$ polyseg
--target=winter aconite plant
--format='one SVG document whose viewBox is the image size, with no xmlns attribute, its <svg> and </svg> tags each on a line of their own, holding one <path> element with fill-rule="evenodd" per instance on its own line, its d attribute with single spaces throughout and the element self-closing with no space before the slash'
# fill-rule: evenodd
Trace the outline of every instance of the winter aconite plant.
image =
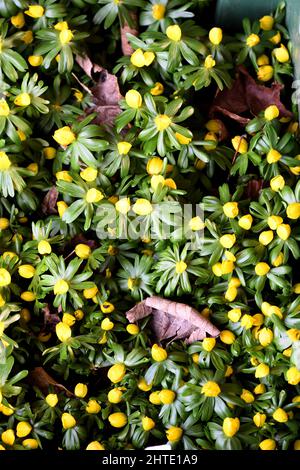
<svg viewBox="0 0 300 470">
<path fill-rule="evenodd" d="M 298 113 L 290 91 L 293 77 L 292 48 L 284 22 L 285 4 L 253 22 L 245 18 L 236 36 L 213 22 L 215 2 L 196 0 L 0 0 L 0 450 L 53 449 L 109 450 L 138 449 L 169 442 L 174 449 L 200 449 L 300 450 L 300 279 L 297 265 L 300 255 L 300 155 Z"/>
</svg>

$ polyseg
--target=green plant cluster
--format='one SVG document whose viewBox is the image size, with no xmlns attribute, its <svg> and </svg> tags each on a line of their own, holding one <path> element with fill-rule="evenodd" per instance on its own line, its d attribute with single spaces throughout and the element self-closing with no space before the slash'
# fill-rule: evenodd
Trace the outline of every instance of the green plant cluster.
<svg viewBox="0 0 300 470">
<path fill-rule="evenodd" d="M 236 76 L 236 66 L 243 65 L 258 83 L 270 88 L 273 80 L 290 86 L 293 75 L 289 37 L 284 24 L 284 3 L 277 11 L 254 22 L 244 19 L 240 34 L 233 36 L 202 18 L 212 18 L 210 2 L 175 0 L 4 0 L 0 2 L 0 444 L 0 449 L 137 449 L 169 442 L 176 449 L 203 449 L 300 450 L 300 281 L 297 267 L 300 251 L 300 155 L 297 111 L 287 91 L 284 98 L 291 117 L 282 116 L 278 102 L 270 103 L 244 127 L 226 118 L 209 119 L 209 110 L 216 92 L 231 86 Z M 125 314 L 136 302 L 154 294 L 193 306 L 219 328 L 220 335 L 187 345 L 181 340 L 157 345 L 148 318 L 130 325 Z M 95 86 L 76 61 L 76 56 L 85 54 L 117 76 L 121 87 L 120 112 L 113 127 L 95 124 L 97 111 L 91 114 L 92 97 L 86 88 Z M 127 35 L 133 50 L 131 56 L 122 56 L 120 41 L 125 24 L 139 28 L 139 35 Z M 184 232 L 178 230 L 178 218 L 185 204 L 193 205 Z M 202 247 L 193 249 L 187 231 Z M 171 235 L 165 239 L 161 226 L 169 228 Z"/>
</svg>

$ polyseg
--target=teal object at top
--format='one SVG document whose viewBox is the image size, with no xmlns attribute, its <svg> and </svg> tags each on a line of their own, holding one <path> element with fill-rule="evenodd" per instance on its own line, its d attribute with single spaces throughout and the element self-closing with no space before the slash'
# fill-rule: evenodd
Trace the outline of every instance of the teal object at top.
<svg viewBox="0 0 300 470">
<path fill-rule="evenodd" d="M 270 14 L 279 4 L 283 0 L 217 0 L 216 19 L 216 25 L 225 27 L 228 29 L 237 29 L 241 30 L 241 22 L 243 18 L 247 17 L 253 20 L 257 19 L 264 15 Z M 285 0 L 287 8 L 287 14 L 286 21 L 293 47 L 293 58 L 296 70 L 296 78 L 300 81 L 300 0 Z"/>
</svg>

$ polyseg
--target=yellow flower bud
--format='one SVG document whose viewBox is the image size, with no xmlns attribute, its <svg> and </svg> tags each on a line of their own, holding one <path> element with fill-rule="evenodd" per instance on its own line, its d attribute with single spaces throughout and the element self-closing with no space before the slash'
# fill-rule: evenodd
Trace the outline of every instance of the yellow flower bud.
<svg viewBox="0 0 300 470">
<path fill-rule="evenodd" d="M 91 253 L 91 249 L 88 245 L 84 244 L 77 244 L 75 248 L 75 252 L 78 257 L 82 259 L 88 259 Z"/>
<path fill-rule="evenodd" d="M 127 416 L 125 415 L 126 414 L 121 412 L 117 412 L 108 416 L 108 419 L 112 427 L 119 428 L 124 427 L 127 423 Z"/>
<path fill-rule="evenodd" d="M 50 147 L 46 147 L 43 149 L 43 153 L 45 157 L 45 159 L 50 160 L 55 158 L 56 154 L 57 153 L 55 148 L 48 146 Z"/>
<path fill-rule="evenodd" d="M 253 421 L 255 425 L 259 428 L 264 426 L 266 419 L 266 414 L 261 413 L 257 412 L 253 417 Z"/>
<path fill-rule="evenodd" d="M 65 342 L 68 341 L 72 334 L 71 329 L 68 325 L 62 322 L 59 322 L 56 326 L 56 334 L 58 338 L 61 342 Z"/>
<path fill-rule="evenodd" d="M 300 441 L 299 439 L 295 441 L 294 444 L 294 450 L 298 451 L 299 449 L 300 451 Z"/>
<path fill-rule="evenodd" d="M 148 161 L 146 169 L 147 173 L 152 176 L 155 175 L 159 175 L 161 172 L 163 168 L 163 161 L 161 158 L 157 157 L 153 157 Z"/>
<path fill-rule="evenodd" d="M 289 384 L 294 385 L 298 385 L 298 384 L 300 381 L 300 371 L 294 366 L 293 366 L 289 368 L 286 374 L 286 378 Z"/>
<path fill-rule="evenodd" d="M 269 216 L 267 221 L 269 226 L 272 230 L 276 230 L 281 223 L 282 225 L 283 220 L 282 217 L 273 215 L 271 216 Z"/>
<path fill-rule="evenodd" d="M 176 263 L 176 270 L 175 268 L 176 274 L 181 274 L 185 272 L 187 268 L 187 264 L 182 260 L 181 260 L 177 262 Z"/>
<path fill-rule="evenodd" d="M 108 393 L 107 397 L 109 402 L 113 404 L 117 404 L 121 402 L 123 394 L 121 388 L 115 388 L 111 390 Z"/>
<path fill-rule="evenodd" d="M 7 445 L 12 446 L 14 446 L 13 445 L 15 441 L 15 434 L 13 430 L 11 429 L 5 430 L 7 431 L 2 432 L 1 437 L 2 442 Z"/>
<path fill-rule="evenodd" d="M 96 400 L 92 399 L 90 400 L 89 400 L 87 404 L 85 409 L 88 414 L 96 414 L 100 412 L 101 410 L 101 406 Z"/>
<path fill-rule="evenodd" d="M 58 212 L 60 217 L 62 218 L 65 211 L 67 210 L 68 206 L 64 201 L 58 201 L 57 204 Z"/>
<path fill-rule="evenodd" d="M 236 218 L 239 213 L 238 203 L 236 202 L 226 202 L 228 203 L 224 204 L 223 209 L 224 214 L 229 218 Z"/>
<path fill-rule="evenodd" d="M 10 110 L 9 106 L 5 100 L 6 99 L 2 99 L 4 98 L 0 99 L 0 117 L 6 117 L 10 114 Z M 1 154 L 4 154 L 4 152 L 1 152 Z"/>
<path fill-rule="evenodd" d="M 272 451 L 276 449 L 276 442 L 272 439 L 266 439 L 262 441 L 261 441 L 259 445 L 259 446 L 261 450 Z"/>
<path fill-rule="evenodd" d="M 151 353 L 152 357 L 154 361 L 159 362 L 161 362 L 167 359 L 168 355 L 166 350 L 161 347 L 157 344 L 155 344 L 152 346 Z"/>
<path fill-rule="evenodd" d="M 88 167 L 86 168 L 80 172 L 80 175 L 82 179 L 88 182 L 92 182 L 96 180 L 98 173 L 97 169 L 95 169 L 91 167 Z"/>
<path fill-rule="evenodd" d="M 264 16 L 259 20 L 261 29 L 265 31 L 269 31 L 273 29 L 274 24 L 274 20 L 275 21 L 273 17 L 269 15 L 265 15 L 267 16 Z"/>
<path fill-rule="evenodd" d="M 108 302 L 105 302 L 100 305 L 100 308 L 102 312 L 107 314 L 113 312 L 115 309 L 114 305 L 112 303 Z"/>
<path fill-rule="evenodd" d="M 159 398 L 162 404 L 169 404 L 173 403 L 176 397 L 176 393 L 174 391 L 166 389 L 164 389 L 159 392 Z"/>
<path fill-rule="evenodd" d="M 241 326 L 245 328 L 246 330 L 252 328 L 253 324 L 253 318 L 252 316 L 248 314 L 244 314 L 241 319 Z"/>
<path fill-rule="evenodd" d="M 267 121 L 271 121 L 279 117 L 280 112 L 279 111 L 278 107 L 275 105 L 270 105 L 264 112 L 264 116 Z"/>
<path fill-rule="evenodd" d="M 29 9 L 25 11 L 25 14 L 35 19 L 37 19 L 43 16 L 45 10 L 43 6 L 37 5 L 29 5 L 28 8 Z"/>
<path fill-rule="evenodd" d="M 208 381 L 202 386 L 201 391 L 206 397 L 214 397 L 218 396 L 221 392 L 221 390 L 219 386 L 216 382 L 212 381 Z"/>
<path fill-rule="evenodd" d="M 144 378 L 141 378 L 138 382 L 137 386 L 138 386 L 139 389 L 146 392 L 147 391 L 151 390 L 152 386 L 152 383 L 148 384 Z"/>
<path fill-rule="evenodd" d="M 215 67 L 216 63 L 217 62 L 213 59 L 212 55 L 208 55 L 205 59 L 204 63 L 204 67 L 209 70 Z"/>
<path fill-rule="evenodd" d="M 28 59 L 29 64 L 34 67 L 38 67 L 38 66 L 42 65 L 43 61 L 43 57 L 41 56 L 31 55 L 33 56 L 29 56 Z"/>
<path fill-rule="evenodd" d="M 235 340 L 235 336 L 234 333 L 229 330 L 222 330 L 220 334 L 220 340 L 225 344 L 229 345 L 233 344 Z"/>
<path fill-rule="evenodd" d="M 97 203 L 101 201 L 104 197 L 104 196 L 101 191 L 95 188 L 91 188 L 86 192 L 85 199 L 87 203 Z"/>
<path fill-rule="evenodd" d="M 181 439 L 183 433 L 183 429 L 179 427 L 172 426 L 166 431 L 166 435 L 169 442 L 175 442 Z"/>
<path fill-rule="evenodd" d="M 216 339 L 214 338 L 204 338 L 202 343 L 202 347 L 205 351 L 210 352 L 213 350 L 216 344 Z"/>
<path fill-rule="evenodd" d="M 270 370 L 269 366 L 263 363 L 261 363 L 256 367 L 255 376 L 257 378 L 263 378 L 269 375 L 270 371 Z"/>
<path fill-rule="evenodd" d="M 71 30 L 67 29 L 60 31 L 59 35 L 59 39 L 62 46 L 63 45 L 67 44 L 72 41 L 73 37 L 73 34 Z"/>
<path fill-rule="evenodd" d="M 151 95 L 155 96 L 159 96 L 159 95 L 163 94 L 164 90 L 164 86 L 160 82 L 156 82 L 152 88 L 150 90 Z"/>
<path fill-rule="evenodd" d="M 258 79 L 261 81 L 266 82 L 272 79 L 274 74 L 274 70 L 272 66 L 268 65 L 262 65 L 264 66 L 260 66 L 257 73 Z"/>
<path fill-rule="evenodd" d="M 6 218 L 0 218 L 0 230 L 4 230 L 8 228 L 10 224 L 9 220 Z"/>
<path fill-rule="evenodd" d="M 274 335 L 272 330 L 268 328 L 263 328 L 259 331 L 258 335 L 258 339 L 260 343 L 263 347 L 267 347 L 268 346 L 272 343 Z"/>
<path fill-rule="evenodd" d="M 31 450 L 37 449 L 39 446 L 38 441 L 35 439 L 26 439 L 22 441 L 23 448 L 24 447 Z"/>
<path fill-rule="evenodd" d="M 261 233 L 259 237 L 259 241 L 262 245 L 266 246 L 271 243 L 274 237 L 274 235 L 272 231 L 271 230 L 269 231 L 265 231 Z"/>
<path fill-rule="evenodd" d="M 292 219 L 293 220 L 297 220 L 300 216 L 300 204 L 299 202 L 296 202 L 288 204 L 286 211 L 288 218 Z"/>
<path fill-rule="evenodd" d="M 129 152 L 132 146 L 129 142 L 123 141 L 117 144 L 118 151 L 120 155 L 127 155 Z"/>
<path fill-rule="evenodd" d="M 121 381 L 124 377 L 126 373 L 126 369 L 125 365 L 121 363 L 117 363 L 110 367 L 110 368 L 108 371 L 107 376 L 112 383 L 117 383 Z"/>
<path fill-rule="evenodd" d="M 9 272 L 4 268 L 0 268 L 0 287 L 4 287 L 9 285 L 11 282 L 11 276 Z"/>
<path fill-rule="evenodd" d="M 166 30 L 166 34 L 169 39 L 175 42 L 177 42 L 181 40 L 182 33 L 181 28 L 177 25 L 170 25 L 172 26 L 168 26 Z"/>
<path fill-rule="evenodd" d="M 290 59 L 290 57 L 288 49 L 282 44 L 281 43 L 280 47 L 273 50 L 273 53 L 278 62 L 283 63 L 285 63 L 289 61 Z"/>
<path fill-rule="evenodd" d="M 142 198 L 138 199 L 137 200 L 133 206 L 133 210 L 137 215 L 141 215 L 145 216 L 150 214 L 153 210 L 153 208 L 151 202 L 146 199 Z"/>
<path fill-rule="evenodd" d="M 233 247 L 236 241 L 236 236 L 233 234 L 226 234 L 222 236 L 219 241 L 222 246 L 223 247 L 229 249 Z"/>
<path fill-rule="evenodd" d="M 83 294 L 83 296 L 87 299 L 91 299 L 97 295 L 98 291 L 97 285 L 93 287 L 86 289 L 84 289 Z"/>
<path fill-rule="evenodd" d="M 35 273 L 35 268 L 31 265 L 26 264 L 18 267 L 18 272 L 20 276 L 24 278 L 29 279 L 33 277 Z"/>
<path fill-rule="evenodd" d="M 222 41 L 223 37 L 223 33 L 221 28 L 215 27 L 209 31 L 209 38 L 210 42 L 214 45 L 219 45 Z"/>
<path fill-rule="evenodd" d="M 246 139 L 240 136 L 235 136 L 232 140 L 231 139 L 232 145 L 236 152 L 243 154 L 247 153 L 248 149 L 248 143 Z"/>
<path fill-rule="evenodd" d="M 20 106 L 24 107 L 29 106 L 31 102 L 31 98 L 29 94 L 27 93 L 21 93 L 14 99 L 14 103 L 16 106 Z"/>
<path fill-rule="evenodd" d="M 24 16 L 22 12 L 20 12 L 16 15 L 11 17 L 11 22 L 14 27 L 19 29 L 23 27 L 25 24 L 25 20 Z"/>
<path fill-rule="evenodd" d="M 127 104 L 130 108 L 137 109 L 141 107 L 142 105 L 142 97 L 138 91 L 133 89 L 132 89 L 128 91 L 125 96 L 125 100 Z"/>
<path fill-rule="evenodd" d="M 154 391 L 156 392 L 153 392 L 149 395 L 149 399 L 150 403 L 154 404 L 155 405 L 161 405 L 162 403 L 159 397 L 159 393 L 161 392 L 157 391 Z"/>
<path fill-rule="evenodd" d="M 290 225 L 286 224 L 280 224 L 277 229 L 276 232 L 279 238 L 280 238 L 285 241 L 286 240 L 290 237 L 291 233 L 291 229 Z"/>
<path fill-rule="evenodd" d="M 278 162 L 282 157 L 282 154 L 277 151 L 278 150 L 272 149 L 268 152 L 267 157 L 267 161 L 269 164 L 273 164 Z"/>
<path fill-rule="evenodd" d="M 256 34 L 251 34 L 247 37 L 246 42 L 247 46 L 251 48 L 252 48 L 259 44 L 260 42 L 260 37 Z"/>
<path fill-rule="evenodd" d="M 132 324 L 128 324 L 130 325 L 127 325 L 126 329 L 128 333 L 132 335 L 136 335 L 138 334 L 140 330 L 138 326 L 139 325 Z"/>
<path fill-rule="evenodd" d="M 228 314 L 227 314 L 230 321 L 234 322 L 234 323 L 239 321 L 241 317 L 242 313 L 240 308 L 234 308 L 229 311 Z"/>
<path fill-rule="evenodd" d="M 258 384 L 254 389 L 254 393 L 258 395 L 260 394 L 264 394 L 266 392 L 266 388 L 264 384 Z"/>
<path fill-rule="evenodd" d="M 59 144 L 63 146 L 67 146 L 74 142 L 76 139 L 76 137 L 74 133 L 69 126 L 65 126 L 56 130 L 53 136 L 54 140 Z"/>
<path fill-rule="evenodd" d="M 78 383 L 75 387 L 74 393 L 76 397 L 80 398 L 84 398 L 87 394 L 88 393 L 88 389 L 87 385 L 82 383 Z"/>
<path fill-rule="evenodd" d="M 248 404 L 253 403 L 255 399 L 253 395 L 249 390 L 244 389 L 243 388 L 242 393 L 240 396 L 243 401 Z"/>
<path fill-rule="evenodd" d="M 92 441 L 87 445 L 86 450 L 91 451 L 98 451 L 105 450 L 105 447 L 100 442 L 96 441 Z"/>
<path fill-rule="evenodd" d="M 63 429 L 66 429 L 64 430 L 70 429 L 76 426 L 76 421 L 74 417 L 69 413 L 63 413 L 61 418 Z"/>
<path fill-rule="evenodd" d="M 56 406 L 58 402 L 58 398 L 57 394 L 55 394 L 51 393 L 53 394 L 48 394 L 45 398 L 45 400 L 48 405 L 48 406 L 52 407 L 52 408 Z"/>
<path fill-rule="evenodd" d="M 36 299 L 36 295 L 32 292 L 28 291 L 23 291 L 25 292 L 22 292 L 20 296 L 22 300 L 27 301 L 25 302 L 30 302 L 35 300 Z"/>
<path fill-rule="evenodd" d="M 270 184 L 271 189 L 276 192 L 282 190 L 285 185 L 285 181 L 283 177 L 280 175 L 271 179 Z"/>
<path fill-rule="evenodd" d="M 250 230 L 253 222 L 253 217 L 249 214 L 248 214 L 241 217 L 238 222 L 239 226 L 245 230 Z"/>
<path fill-rule="evenodd" d="M 158 131 L 163 131 L 169 127 L 172 121 L 171 121 L 170 117 L 165 114 L 159 114 L 161 115 L 157 115 L 154 120 L 156 127 Z"/>
<path fill-rule="evenodd" d="M 226 417 L 223 422 L 223 430 L 224 434 L 228 437 L 233 437 L 239 430 L 240 426 L 240 422 L 238 418 L 234 418 Z"/>
<path fill-rule="evenodd" d="M 255 267 L 255 272 L 257 276 L 265 276 L 270 271 L 270 267 L 267 263 L 263 262 L 259 262 Z"/>
<path fill-rule="evenodd" d="M 267 55 L 264 54 L 260 56 L 257 59 L 257 65 L 260 66 L 269 65 L 269 59 Z"/>
<path fill-rule="evenodd" d="M 154 19 L 158 21 L 163 19 L 164 17 L 166 8 L 165 5 L 161 4 L 154 4 L 152 7 L 152 15 Z"/>
<path fill-rule="evenodd" d="M 205 224 L 204 224 L 199 216 L 197 216 L 190 219 L 189 224 L 188 223 L 190 229 L 193 231 L 197 231 L 202 230 L 205 226 Z"/>
<path fill-rule="evenodd" d="M 114 323 L 108 318 L 104 318 L 106 319 L 102 320 L 101 325 L 101 329 L 105 331 L 109 331 L 113 329 L 114 327 Z"/>
<path fill-rule="evenodd" d="M 277 408 L 273 413 L 272 415 L 274 420 L 280 423 L 284 423 L 288 421 L 288 419 L 289 419 L 287 414 L 286 411 L 281 408 Z"/>
<path fill-rule="evenodd" d="M 55 295 L 63 295 L 67 293 L 69 289 L 69 285 L 68 282 L 63 279 L 59 279 L 55 284 L 53 289 Z"/>
<path fill-rule="evenodd" d="M 115 205 L 116 211 L 124 215 L 128 213 L 130 210 L 131 205 L 130 200 L 129 198 L 123 197 L 117 201 Z"/>
<path fill-rule="evenodd" d="M 147 432 L 148 431 L 152 430 L 155 426 L 155 421 L 152 419 L 146 416 L 142 418 L 142 424 L 143 430 Z"/>
<path fill-rule="evenodd" d="M 175 136 L 178 142 L 182 145 L 188 145 L 192 140 L 192 138 L 187 137 L 177 132 L 176 131 Z"/>
<path fill-rule="evenodd" d="M 295 328 L 290 328 L 292 329 L 287 330 L 287 332 L 286 332 L 291 341 L 295 342 L 300 340 L 300 330 L 299 330 Z"/>
<path fill-rule="evenodd" d="M 24 33 L 21 38 L 21 39 L 24 43 L 28 45 L 29 44 L 33 42 L 33 35 L 32 31 L 29 30 L 25 32 Z M 29 57 L 28 60 L 29 64 L 30 63 L 29 61 Z M 32 57 L 34 56 L 29 56 Z"/>
<path fill-rule="evenodd" d="M 31 433 L 32 427 L 29 422 L 22 421 L 18 423 L 16 429 L 16 433 L 17 437 L 21 437 L 19 438 L 25 437 Z"/>
</svg>

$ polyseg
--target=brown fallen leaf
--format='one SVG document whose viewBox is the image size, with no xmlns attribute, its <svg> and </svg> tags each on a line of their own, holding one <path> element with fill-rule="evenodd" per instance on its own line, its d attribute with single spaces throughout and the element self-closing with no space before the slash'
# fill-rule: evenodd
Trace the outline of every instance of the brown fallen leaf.
<svg viewBox="0 0 300 470">
<path fill-rule="evenodd" d="M 252 200 L 257 200 L 260 194 L 260 192 L 266 184 L 264 180 L 260 179 L 261 180 L 250 180 L 247 185 L 245 191 L 245 193 L 246 197 Z"/>
<path fill-rule="evenodd" d="M 59 193 L 58 192 L 55 186 L 53 186 L 48 192 L 44 198 L 42 202 L 41 208 L 43 213 L 46 215 L 51 214 L 57 214 L 57 210 L 56 205 Z"/>
<path fill-rule="evenodd" d="M 126 317 L 131 324 L 152 314 L 152 319 L 151 326 L 158 341 L 171 338 L 176 339 L 184 339 L 187 344 L 204 339 L 208 335 L 216 337 L 221 333 L 207 318 L 203 316 L 195 309 L 185 304 L 172 301 L 156 296 L 152 296 L 139 303 L 126 313 Z"/>
<path fill-rule="evenodd" d="M 101 125 L 107 125 L 108 127 L 112 127 L 117 116 L 121 111 L 119 104 L 119 101 L 123 98 L 120 92 L 118 81 L 116 76 L 110 73 L 104 68 L 97 64 L 95 64 L 86 56 L 76 56 L 76 61 L 85 72 L 94 82 L 94 86 L 90 89 L 84 85 L 82 85 L 87 92 L 88 89 L 92 96 L 93 103 L 91 107 L 85 110 L 87 114 L 97 113 L 94 123 Z"/>
<path fill-rule="evenodd" d="M 44 323 L 43 328 L 40 333 L 48 333 L 51 331 L 55 331 L 56 324 L 60 322 L 61 320 L 59 316 L 55 313 L 51 313 L 49 305 L 48 305 L 42 309 L 42 311 L 44 315 Z"/>
<path fill-rule="evenodd" d="M 28 374 L 28 380 L 30 384 L 37 387 L 41 390 L 44 395 L 48 395 L 48 390 L 51 385 L 53 386 L 55 390 L 60 391 L 64 391 L 69 398 L 75 395 L 70 391 L 63 385 L 54 380 L 45 370 L 43 367 L 36 367 Z"/>
<path fill-rule="evenodd" d="M 237 78 L 230 89 L 225 89 L 217 93 L 210 111 L 211 118 L 220 113 L 238 122 L 244 126 L 254 117 L 271 105 L 276 105 L 280 112 L 280 117 L 292 117 L 292 113 L 287 109 L 281 101 L 280 94 L 284 86 L 276 82 L 269 87 L 258 84 L 252 76 L 248 72 L 245 67 L 239 65 L 238 69 Z"/>
<path fill-rule="evenodd" d="M 129 33 L 135 36 L 138 36 L 139 31 L 138 30 L 138 18 L 136 10 L 129 13 L 131 14 L 130 15 L 134 26 L 132 27 L 129 26 L 128 23 L 125 23 L 124 26 L 121 26 L 121 43 L 122 51 L 125 56 L 130 56 L 134 51 L 134 50 L 130 44 L 127 37 L 127 33 Z"/>
</svg>

